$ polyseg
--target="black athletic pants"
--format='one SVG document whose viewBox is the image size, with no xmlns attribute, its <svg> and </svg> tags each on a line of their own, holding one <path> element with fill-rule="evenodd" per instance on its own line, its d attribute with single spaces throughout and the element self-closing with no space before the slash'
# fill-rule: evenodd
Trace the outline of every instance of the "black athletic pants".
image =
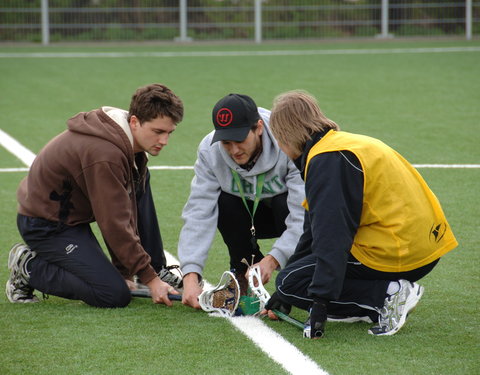
<svg viewBox="0 0 480 375">
<path fill-rule="evenodd" d="M 38 254 L 28 265 L 30 273 L 30 286 L 44 293 L 70 299 L 83 301 L 91 306 L 100 307 L 123 307 L 129 304 L 131 298 L 129 290 L 124 279 L 105 254 L 102 249 L 89 224 L 78 225 L 73 227 L 39 218 L 33 218 L 18 214 L 17 221 L 18 229 L 27 245 Z M 166 264 L 161 237 L 150 187 L 149 176 L 148 172 L 144 191 L 137 191 L 137 198 L 139 234 L 143 246 L 152 259 L 152 265 L 157 272 Z"/>
<path fill-rule="evenodd" d="M 218 202 L 219 213 L 218 220 L 218 228 L 228 249 L 230 257 L 230 265 L 231 269 L 235 269 L 236 273 L 241 274 L 245 273 L 248 267 L 240 262 L 244 258 L 251 264 L 253 254 L 255 263 L 259 262 L 264 257 L 259 249 L 254 249 L 251 240 L 251 218 L 241 198 L 224 192 L 221 192 Z M 260 201 L 254 217 L 254 223 L 257 239 L 267 239 L 279 237 L 285 231 L 286 227 L 285 220 L 289 213 L 287 202 L 287 192 L 268 199 Z M 247 203 L 251 212 L 253 209 L 253 201 L 247 199 Z"/>
<path fill-rule="evenodd" d="M 439 259 L 425 266 L 411 271 L 395 273 L 377 271 L 362 264 L 350 254 L 340 298 L 336 301 L 332 301 L 327 305 L 328 315 L 351 316 L 369 316 L 374 322 L 378 317 L 378 309 L 382 308 L 387 295 L 386 291 L 390 282 L 403 279 L 415 282 L 429 273 L 439 261 Z M 316 262 L 315 256 L 311 254 L 288 265 L 280 271 L 276 279 L 276 285 L 280 299 L 286 303 L 308 311 L 313 301 L 307 292 L 314 273 Z"/>
</svg>

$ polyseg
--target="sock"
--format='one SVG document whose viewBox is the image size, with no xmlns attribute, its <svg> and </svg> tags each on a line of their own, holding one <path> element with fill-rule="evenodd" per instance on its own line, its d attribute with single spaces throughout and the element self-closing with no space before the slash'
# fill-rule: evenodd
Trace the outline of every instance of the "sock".
<svg viewBox="0 0 480 375">
<path fill-rule="evenodd" d="M 400 288 L 400 283 L 397 281 L 391 281 L 388 286 L 387 290 L 387 294 L 390 296 L 399 292 Z"/>
</svg>

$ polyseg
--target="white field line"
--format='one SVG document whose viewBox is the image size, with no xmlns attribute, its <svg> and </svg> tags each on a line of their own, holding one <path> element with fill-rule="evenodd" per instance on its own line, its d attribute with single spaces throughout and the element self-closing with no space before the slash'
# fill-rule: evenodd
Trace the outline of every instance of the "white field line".
<svg viewBox="0 0 480 375">
<path fill-rule="evenodd" d="M 192 170 L 195 168 L 192 166 L 149 166 L 148 169 L 151 170 Z"/>
<path fill-rule="evenodd" d="M 433 169 L 476 169 L 480 168 L 480 164 L 413 164 L 414 168 L 421 169 L 423 168 L 428 169 L 428 168 Z M 195 168 L 192 166 L 148 166 L 149 170 L 192 170 Z M 0 168 L 0 173 L 4 172 L 26 172 L 30 169 L 27 167 L 20 167 L 18 168 Z"/>
<path fill-rule="evenodd" d="M 31 151 L 25 147 L 12 137 L 1 129 L 0 130 L 0 145 L 10 152 L 24 163 L 28 167 L 12 168 L 0 168 L 0 172 L 27 172 L 36 155 Z M 460 168 L 480 168 L 480 164 L 412 164 L 416 168 L 452 168 L 456 169 Z M 149 170 L 193 170 L 194 166 L 148 166 Z"/>
<path fill-rule="evenodd" d="M 258 318 L 245 316 L 246 317 L 236 317 L 226 318 L 232 325 L 246 336 L 274 361 L 281 365 L 286 371 L 293 375 L 328 375 L 328 373 L 322 369 L 310 358 L 304 354 L 292 344 L 286 340 L 279 334 L 270 328 L 262 321 Z M 169 265 L 178 264 L 178 260 L 171 254 L 165 251 L 168 266 Z M 213 288 L 213 285 L 204 280 L 206 289 Z M 220 315 L 211 314 L 211 316 L 218 317 Z"/>
<path fill-rule="evenodd" d="M 30 166 L 32 163 L 36 155 L 22 145 L 16 140 L 2 130 L 0 128 L 0 143 L 5 149 L 13 154 L 22 161 L 25 165 Z"/>
<path fill-rule="evenodd" d="M 248 337 L 272 359 L 283 367 L 287 371 L 291 374 L 300 375 L 328 375 L 327 372 L 319 367 L 316 362 L 312 361 L 309 357 L 305 355 L 289 342 L 285 340 L 282 336 L 267 326 L 258 318 L 248 316 L 243 317 L 238 317 L 228 318 L 234 326 Z"/>
<path fill-rule="evenodd" d="M 374 49 L 336 49 L 314 50 L 273 50 L 251 51 L 197 51 L 175 52 L 9 52 L 0 53 L 0 58 L 127 58 L 152 57 L 156 58 L 201 57 L 230 57 L 253 56 L 295 56 L 318 55 L 367 55 L 390 54 L 407 54 L 430 53 L 452 53 L 475 52 L 480 52 L 480 47 L 428 47 L 424 48 L 396 48 Z"/>
<path fill-rule="evenodd" d="M 480 168 L 480 164 L 414 164 L 412 165 L 416 168 L 451 168 L 455 169 L 468 168 Z"/>
</svg>

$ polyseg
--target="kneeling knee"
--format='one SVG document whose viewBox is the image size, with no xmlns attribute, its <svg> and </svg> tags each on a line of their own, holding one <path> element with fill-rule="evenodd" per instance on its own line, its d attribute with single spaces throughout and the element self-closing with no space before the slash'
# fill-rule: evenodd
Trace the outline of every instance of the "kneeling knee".
<svg viewBox="0 0 480 375">
<path fill-rule="evenodd" d="M 128 306 L 131 301 L 131 293 L 129 289 L 127 287 L 116 295 L 112 302 L 113 302 L 111 307 L 120 308 L 122 308 Z"/>
<path fill-rule="evenodd" d="M 125 307 L 130 303 L 131 299 L 131 293 L 129 289 L 125 283 L 125 286 L 119 287 L 113 287 L 106 291 L 98 292 L 96 296 L 95 306 L 103 308 L 121 308 Z"/>
</svg>

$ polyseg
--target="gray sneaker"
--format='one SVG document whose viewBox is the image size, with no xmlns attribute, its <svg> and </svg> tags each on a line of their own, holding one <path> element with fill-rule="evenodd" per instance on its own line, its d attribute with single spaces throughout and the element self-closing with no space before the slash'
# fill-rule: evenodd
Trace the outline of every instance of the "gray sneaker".
<svg viewBox="0 0 480 375">
<path fill-rule="evenodd" d="M 410 282 L 406 280 L 399 280 L 400 290 L 396 293 L 386 298 L 384 305 L 380 312 L 378 324 L 369 329 L 368 333 L 376 336 L 387 335 L 393 335 L 400 330 L 405 323 L 408 315 L 416 306 L 424 292 L 424 288 L 418 284 Z"/>
<path fill-rule="evenodd" d="M 30 276 L 26 268 L 27 263 L 36 256 L 35 252 L 31 251 L 29 247 L 23 244 L 15 244 L 10 250 L 8 262 L 8 268 L 10 271 L 10 276 L 6 284 L 6 295 L 9 301 L 13 303 L 32 303 L 40 301 L 33 293 L 34 289 L 29 284 Z"/>
<path fill-rule="evenodd" d="M 177 265 L 173 265 L 169 266 L 164 266 L 160 271 L 158 274 L 159 278 L 163 281 L 175 288 L 178 292 L 182 292 L 183 290 L 183 275 L 181 274 L 180 267 Z M 170 270 L 176 269 L 177 271 L 180 275 L 181 276 L 177 275 Z"/>
</svg>

